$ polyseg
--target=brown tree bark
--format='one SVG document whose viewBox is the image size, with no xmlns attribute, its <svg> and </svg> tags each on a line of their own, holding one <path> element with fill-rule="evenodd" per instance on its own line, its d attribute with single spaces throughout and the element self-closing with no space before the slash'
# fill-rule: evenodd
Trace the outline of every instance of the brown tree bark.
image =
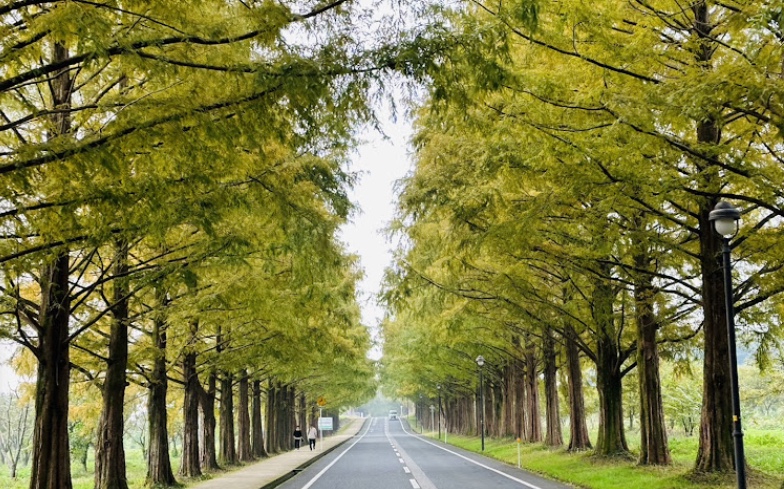
<svg viewBox="0 0 784 489">
<path fill-rule="evenodd" d="M 220 427 L 219 434 L 220 438 L 219 459 L 221 463 L 228 465 L 234 465 L 238 462 L 235 442 L 234 419 L 233 388 L 233 376 L 228 372 L 223 372 L 220 378 L 220 404 L 219 408 L 220 422 Z"/>
<path fill-rule="evenodd" d="M 266 442 L 266 448 L 268 453 L 276 453 L 281 450 L 277 442 L 278 438 L 276 434 L 277 432 L 276 405 L 278 401 L 277 397 L 277 393 L 274 381 L 271 378 L 268 382 L 267 391 L 266 418 L 267 433 Z"/>
<path fill-rule="evenodd" d="M 190 337 L 182 360 L 184 389 L 183 412 L 183 435 L 182 456 L 180 464 L 179 474 L 184 477 L 192 478 L 201 476 L 198 422 L 198 412 L 200 397 L 200 385 L 196 366 L 197 356 L 194 346 L 197 341 L 198 322 L 193 321 L 190 326 Z"/>
<path fill-rule="evenodd" d="M 732 413 L 729 362 L 729 348 L 726 330 L 726 313 L 723 300 L 724 295 L 723 276 L 721 268 L 719 244 L 707 216 L 713 205 L 705 205 L 700 211 L 700 232 L 703 285 L 702 289 L 704 320 L 703 401 L 701 415 L 698 454 L 695 468 L 696 472 L 723 472 L 734 471 L 734 445 L 732 437 Z"/>
<path fill-rule="evenodd" d="M 557 369 L 554 333 L 551 328 L 547 328 L 544 334 L 543 349 L 542 353 L 544 365 L 544 371 L 546 423 L 545 445 L 555 447 L 563 445 L 563 439 L 561 425 L 559 401 L 557 381 Z"/>
<path fill-rule="evenodd" d="M 614 292 L 608 280 L 596 279 L 594 287 L 592 313 L 597 332 L 595 358 L 597 374 L 597 389 L 599 397 L 599 423 L 597 441 L 595 449 L 597 454 L 607 456 L 630 455 L 625 437 L 622 400 L 622 365 L 625 359 L 625 354 L 618 343 L 620 335 L 615 324 L 613 309 Z M 609 277 L 610 273 L 608 265 L 600 265 L 602 276 Z"/>
<path fill-rule="evenodd" d="M 38 322 L 38 343 L 33 351 L 38 362 L 36 385 L 35 426 L 33 436 L 33 455 L 29 489 L 72 489 L 68 424 L 70 372 L 69 339 L 69 322 L 71 310 L 71 300 L 68 281 L 70 260 L 66 249 L 58 253 L 49 264 L 44 266 L 41 275 L 41 301 Z M 68 109 L 71 105 L 72 81 L 69 70 L 64 69 L 52 76 L 50 85 L 52 92 L 52 106 L 61 109 Z M 72 128 L 68 110 L 60 110 L 52 116 L 53 136 L 68 134 Z M 52 46 L 53 50 L 52 63 L 58 63 L 69 58 L 69 51 L 63 42 L 55 41 Z"/>
<path fill-rule="evenodd" d="M 652 274 L 644 272 L 634 275 L 634 286 L 635 313 L 637 326 L 637 365 L 639 381 L 641 447 L 638 461 L 639 465 L 668 465 L 672 462 L 668 445 L 664 412 L 662 401 L 657 336 L 659 325 L 653 309 L 655 290 L 652 283 Z M 651 259 L 641 250 L 634 253 L 635 269 L 641 271 L 649 271 Z"/>
<path fill-rule="evenodd" d="M 580 351 L 577 342 L 577 336 L 574 330 L 570 325 L 565 328 L 565 335 L 568 371 L 569 404 L 570 416 L 570 439 L 568 447 L 568 451 L 577 451 L 591 449 L 592 447 L 588 433 L 585 413 L 582 374 L 580 362 Z"/>
<path fill-rule="evenodd" d="M 42 300 L 39 318 L 39 342 L 34 352 L 38 361 L 35 406 L 35 424 L 33 436 L 33 452 L 30 485 L 30 489 L 72 489 L 70 462 L 68 422 L 70 366 L 68 337 L 69 333 L 70 301 L 68 276 L 69 272 L 69 257 L 67 253 L 61 253 L 48 265 L 41 272 L 41 292 Z M 55 46 L 56 53 L 64 48 Z M 55 58 L 68 55 L 64 52 Z"/>
<path fill-rule="evenodd" d="M 251 431 L 249 411 L 249 381 L 247 371 L 243 369 L 239 375 L 237 418 L 237 425 L 238 447 L 237 454 L 239 461 L 245 462 L 253 460 L 251 448 Z"/>
<path fill-rule="evenodd" d="M 526 441 L 532 443 L 537 443 L 542 441 L 542 435 L 540 405 L 539 393 L 538 360 L 535 347 L 530 338 L 527 338 L 524 356 L 525 377 L 527 396 L 527 405 L 526 407 L 528 424 Z"/>
<path fill-rule="evenodd" d="M 723 280 L 720 239 L 708 218 L 709 213 L 716 205 L 717 199 L 701 199 L 698 211 L 704 328 L 703 401 L 701 414 L 699 448 L 695 467 L 695 472 L 723 472 L 734 471 L 734 446 L 732 436 L 733 427 L 728 340 L 726 328 L 727 320 L 724 302 L 725 294 Z M 698 1 L 691 5 L 694 20 L 692 29 L 696 60 L 705 70 L 709 70 L 715 41 L 709 7 L 706 1 Z M 721 131 L 715 118 L 709 117 L 697 123 L 697 138 L 700 143 L 716 145 L 720 143 Z M 706 190 L 718 190 L 718 183 L 714 179 L 705 182 Z M 704 164 L 697 162 L 698 169 L 707 179 L 711 179 L 711 172 L 707 172 Z"/>
<path fill-rule="evenodd" d="M 213 369 L 208 373 L 207 388 L 203 389 L 199 385 L 200 391 L 199 397 L 202 415 L 203 445 L 201 448 L 201 469 L 211 471 L 220 469 L 217 459 L 216 444 L 216 438 L 215 434 L 216 430 L 215 404 L 217 385 L 217 375 Z"/>
<path fill-rule="evenodd" d="M 168 431 L 166 398 L 168 389 L 166 358 L 167 337 L 165 321 L 161 318 L 157 318 L 153 321 L 152 340 L 157 347 L 157 351 L 149 381 L 148 406 L 149 446 L 147 462 L 148 467 L 146 479 L 146 485 L 169 486 L 177 484 L 171 464 L 168 441 L 169 435 Z M 165 300 L 160 300 L 161 305 L 165 305 Z"/>
<path fill-rule="evenodd" d="M 257 379 L 252 382 L 251 422 L 251 445 L 252 455 L 257 458 L 265 458 L 269 456 L 266 451 L 262 423 L 262 411 L 261 388 L 261 381 Z"/>
<path fill-rule="evenodd" d="M 118 242 L 114 274 L 112 305 L 111 310 L 113 318 L 110 328 L 108 363 L 102 390 L 102 412 L 98 427 L 98 433 L 95 458 L 95 489 L 128 489 L 124 448 L 123 442 L 124 424 L 123 408 L 127 374 L 128 350 L 128 299 L 129 289 L 126 278 L 128 270 L 127 262 L 128 247 L 126 242 Z"/>
</svg>

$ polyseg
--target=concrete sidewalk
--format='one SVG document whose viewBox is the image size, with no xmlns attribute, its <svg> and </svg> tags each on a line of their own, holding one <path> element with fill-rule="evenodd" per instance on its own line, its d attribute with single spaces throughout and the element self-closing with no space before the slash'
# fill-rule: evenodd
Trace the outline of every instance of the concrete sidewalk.
<svg viewBox="0 0 784 489">
<path fill-rule="evenodd" d="M 286 452 L 258 461 L 239 469 L 224 473 L 215 473 L 213 478 L 187 486 L 193 489 L 260 489 L 273 486 L 281 483 L 319 458 L 353 437 L 359 432 L 367 418 L 352 418 L 337 434 L 324 438 L 323 442 L 317 444 L 317 450 L 310 451 L 306 440 L 303 448 Z"/>
</svg>

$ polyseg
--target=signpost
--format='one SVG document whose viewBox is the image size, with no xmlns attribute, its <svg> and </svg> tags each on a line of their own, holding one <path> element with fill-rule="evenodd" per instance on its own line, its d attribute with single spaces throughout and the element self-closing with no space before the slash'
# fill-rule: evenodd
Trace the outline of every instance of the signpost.
<svg viewBox="0 0 784 489">
<path fill-rule="evenodd" d="M 333 418 L 331 417 L 320 417 L 318 422 L 320 430 L 331 431 L 333 430 Z"/>
<path fill-rule="evenodd" d="M 332 430 L 332 418 L 324 418 L 322 415 L 322 409 L 327 403 L 326 399 L 321 395 L 317 400 L 317 404 L 319 407 L 319 417 L 318 421 L 319 437 L 319 449 L 322 450 L 323 440 L 323 430 Z M 330 420 L 329 421 L 329 428 L 325 428 L 321 421 L 326 419 Z"/>
</svg>

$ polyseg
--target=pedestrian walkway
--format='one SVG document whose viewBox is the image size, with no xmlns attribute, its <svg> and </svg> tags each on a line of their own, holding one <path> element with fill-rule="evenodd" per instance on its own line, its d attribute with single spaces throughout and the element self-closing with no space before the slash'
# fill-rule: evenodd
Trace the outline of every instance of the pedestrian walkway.
<svg viewBox="0 0 784 489">
<path fill-rule="evenodd" d="M 317 450 L 310 451 L 306 442 L 303 448 L 282 453 L 259 461 L 245 467 L 222 474 L 217 474 L 214 478 L 200 482 L 189 487 L 193 489 L 259 489 L 279 484 L 316 460 L 356 435 L 360 430 L 366 418 L 352 418 L 337 434 L 324 438 L 323 442 L 317 443 Z"/>
</svg>

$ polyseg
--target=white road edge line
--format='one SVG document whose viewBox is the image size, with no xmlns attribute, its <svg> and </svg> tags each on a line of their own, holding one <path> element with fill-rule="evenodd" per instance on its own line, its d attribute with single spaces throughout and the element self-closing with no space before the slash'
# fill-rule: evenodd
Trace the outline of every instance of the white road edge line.
<svg viewBox="0 0 784 489">
<path fill-rule="evenodd" d="M 362 435 L 353 443 L 330 463 L 325 467 L 301 488 L 304 489 L 308 489 L 341 458 L 363 438 L 368 432 L 372 423 L 368 423 L 368 427 Z"/>
<path fill-rule="evenodd" d="M 405 425 L 404 427 L 401 422 L 401 426 L 404 432 L 410 436 L 414 436 L 423 442 L 440 449 L 452 454 L 474 464 L 507 478 L 532 489 L 542 489 L 540 487 L 522 480 L 498 470 L 476 461 L 459 453 L 453 451 L 431 442 L 416 434 L 413 434 L 406 430 Z"/>
</svg>

